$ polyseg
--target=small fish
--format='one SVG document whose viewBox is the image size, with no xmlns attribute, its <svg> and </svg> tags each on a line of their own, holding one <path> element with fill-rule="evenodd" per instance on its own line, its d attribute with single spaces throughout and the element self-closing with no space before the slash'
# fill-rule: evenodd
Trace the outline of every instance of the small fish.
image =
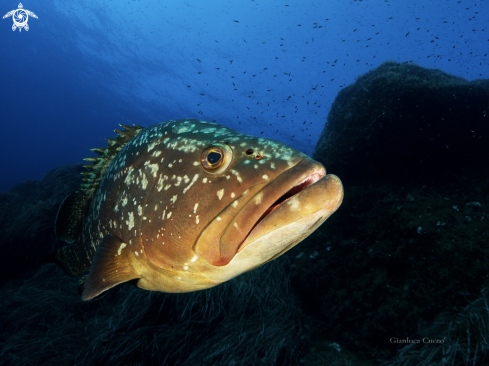
<svg viewBox="0 0 489 366">
<path fill-rule="evenodd" d="M 123 126 L 124 130 L 114 130 L 119 136 L 108 140 L 107 148 L 92 149 L 100 156 L 86 159 L 90 162 L 81 188 L 64 200 L 57 215 L 56 235 L 70 244 L 43 257 L 40 261 L 57 263 L 68 275 L 77 276 L 89 272 L 81 294 L 83 300 L 89 300 L 119 284 L 130 281 L 142 289 L 175 293 L 197 291 L 215 286 L 278 257 L 308 236 L 340 206 L 343 198 L 343 188 L 339 178 L 326 172 L 323 166 L 306 155 L 278 141 L 243 134 L 214 123 L 194 119 L 166 121 L 148 128 Z"/>
</svg>

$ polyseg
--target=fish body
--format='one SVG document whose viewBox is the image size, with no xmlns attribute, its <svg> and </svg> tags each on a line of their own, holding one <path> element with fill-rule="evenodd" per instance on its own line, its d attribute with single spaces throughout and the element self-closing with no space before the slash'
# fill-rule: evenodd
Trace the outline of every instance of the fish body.
<svg viewBox="0 0 489 366">
<path fill-rule="evenodd" d="M 323 166 L 306 155 L 278 141 L 250 136 L 210 122 L 190 119 L 169 121 L 139 130 L 129 140 L 127 131 L 115 131 L 128 140 L 115 151 L 110 161 L 99 161 L 98 165 L 103 166 L 103 175 L 96 187 L 85 185 L 85 193 L 79 192 L 59 209 L 57 226 L 62 238 L 72 238 L 72 244 L 61 248 L 44 261 L 57 262 L 69 275 L 76 276 L 89 271 L 82 297 L 86 301 L 120 283 L 132 281 L 140 288 L 154 291 L 175 292 L 189 292 L 212 287 L 274 259 L 304 239 L 334 212 L 342 202 L 343 192 L 341 181 L 335 175 L 327 175 Z M 77 227 L 69 217 L 83 217 Z"/>
</svg>

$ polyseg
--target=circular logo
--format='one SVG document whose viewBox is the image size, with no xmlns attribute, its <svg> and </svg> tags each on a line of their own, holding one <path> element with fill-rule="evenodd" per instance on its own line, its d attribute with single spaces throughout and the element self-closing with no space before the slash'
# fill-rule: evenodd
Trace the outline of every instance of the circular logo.
<svg viewBox="0 0 489 366">
<path fill-rule="evenodd" d="M 28 16 L 27 12 L 23 9 L 18 9 L 14 12 L 13 17 L 13 21 L 16 26 L 20 28 L 24 27 L 27 24 L 28 20 Z"/>
</svg>

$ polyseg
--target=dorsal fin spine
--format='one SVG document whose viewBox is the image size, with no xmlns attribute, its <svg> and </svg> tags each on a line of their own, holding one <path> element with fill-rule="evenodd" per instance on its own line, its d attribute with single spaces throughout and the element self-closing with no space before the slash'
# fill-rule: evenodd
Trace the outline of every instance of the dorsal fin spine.
<svg viewBox="0 0 489 366">
<path fill-rule="evenodd" d="M 72 244 L 78 238 L 81 233 L 84 221 L 90 205 L 103 177 L 114 158 L 123 147 L 142 130 L 142 127 L 136 126 L 134 128 L 130 128 L 123 131 L 115 130 L 119 134 L 113 139 L 108 139 L 108 147 L 104 149 L 100 148 L 90 149 L 99 155 L 98 157 L 92 157 L 83 159 L 93 164 L 83 166 L 89 170 L 82 173 L 84 182 L 80 184 L 81 189 L 66 198 L 61 205 L 56 220 L 56 236 Z"/>
<path fill-rule="evenodd" d="M 81 189 L 84 191 L 92 191 L 92 195 L 95 193 L 106 171 L 112 161 L 119 151 L 144 128 L 135 124 L 133 127 L 119 124 L 125 130 L 114 130 L 118 135 L 114 138 L 105 138 L 108 141 L 107 148 L 95 148 L 90 150 L 94 152 L 99 156 L 95 157 L 85 158 L 84 160 L 93 164 L 83 166 L 90 171 L 82 173 L 85 177 L 84 181 L 81 185 Z"/>
</svg>

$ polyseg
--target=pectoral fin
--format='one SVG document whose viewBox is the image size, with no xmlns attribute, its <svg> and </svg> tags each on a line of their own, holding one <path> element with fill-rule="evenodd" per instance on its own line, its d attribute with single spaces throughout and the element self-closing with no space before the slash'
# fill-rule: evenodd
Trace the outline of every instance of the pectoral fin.
<svg viewBox="0 0 489 366">
<path fill-rule="evenodd" d="M 120 239 L 112 235 L 106 235 L 98 246 L 93 259 L 88 277 L 82 295 L 82 300 L 89 300 L 97 296 L 103 292 L 121 283 L 139 278 L 128 259 L 129 248 L 127 244 Z"/>
</svg>

